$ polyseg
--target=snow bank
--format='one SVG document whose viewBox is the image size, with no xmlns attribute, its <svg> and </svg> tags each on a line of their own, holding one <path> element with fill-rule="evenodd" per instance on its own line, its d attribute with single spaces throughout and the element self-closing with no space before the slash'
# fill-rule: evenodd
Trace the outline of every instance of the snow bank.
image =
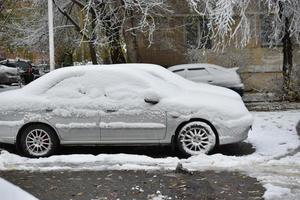
<svg viewBox="0 0 300 200">
<path fill-rule="evenodd" d="M 262 196 L 266 199 L 270 199 L 274 200 L 278 199 L 278 200 L 283 198 L 284 200 L 285 198 L 285 196 L 290 194 L 291 190 L 287 188 L 284 188 L 272 185 L 273 184 L 265 184 L 265 188 L 267 189 L 267 192 Z"/>
<path fill-rule="evenodd" d="M 38 199 L 33 196 L 24 191 L 20 188 L 12 184 L 1 178 L 0 179 L 0 190 L 1 200 L 36 200 Z"/>
</svg>

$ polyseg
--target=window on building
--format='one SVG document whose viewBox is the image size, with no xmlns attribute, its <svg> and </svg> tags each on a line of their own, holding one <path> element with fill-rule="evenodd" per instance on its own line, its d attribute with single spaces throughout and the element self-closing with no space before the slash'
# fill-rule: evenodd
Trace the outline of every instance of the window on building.
<svg viewBox="0 0 300 200">
<path fill-rule="evenodd" d="M 274 17 L 273 15 L 263 14 L 262 13 L 260 18 L 261 20 L 261 33 L 260 31 L 261 45 L 263 47 L 278 46 L 282 46 L 282 44 L 280 41 L 276 41 L 273 37 Z"/>
<path fill-rule="evenodd" d="M 208 26 L 208 23 L 206 19 L 202 17 L 198 16 L 191 16 L 193 17 L 188 17 L 186 20 L 186 25 L 185 23 L 186 29 L 186 46 L 187 44 L 188 48 L 195 49 L 207 48 L 208 49 L 212 47 L 211 43 Z"/>
</svg>

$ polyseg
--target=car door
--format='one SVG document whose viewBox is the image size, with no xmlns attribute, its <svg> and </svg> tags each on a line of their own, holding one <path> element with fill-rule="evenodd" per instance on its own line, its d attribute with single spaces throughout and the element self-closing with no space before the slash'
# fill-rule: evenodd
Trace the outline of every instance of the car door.
<svg viewBox="0 0 300 200">
<path fill-rule="evenodd" d="M 166 112 L 158 110 L 144 109 L 146 110 L 107 110 L 101 114 L 101 121 L 100 125 L 101 137 L 101 142 L 107 142 L 112 141 L 121 143 L 128 142 L 133 142 L 137 141 L 141 142 L 143 141 L 147 143 L 152 141 L 164 139 L 166 131 Z"/>
<path fill-rule="evenodd" d="M 159 97 L 155 92 L 151 90 L 151 86 L 145 81 L 143 77 L 139 77 L 129 74 L 118 73 L 118 82 L 109 81 L 105 89 L 105 95 L 107 99 L 105 104 L 107 107 L 103 110 L 101 110 L 100 117 L 100 121 L 101 142 L 127 143 L 142 142 L 153 142 L 164 138 L 166 131 L 166 115 L 165 111 L 159 109 L 157 105 L 159 104 Z"/>
<path fill-rule="evenodd" d="M 95 84 L 86 85 L 83 80 L 87 80 L 81 75 L 73 75 L 71 73 L 64 76 L 58 76 L 53 85 L 46 84 L 44 85 L 49 85 L 43 94 L 49 101 L 49 107 L 44 109 L 47 115 L 47 119 L 58 131 L 60 138 L 62 144 L 92 144 L 100 142 L 100 129 L 99 125 L 100 121 L 99 111 L 90 107 L 87 101 L 92 102 L 88 91 L 99 87 Z"/>
</svg>

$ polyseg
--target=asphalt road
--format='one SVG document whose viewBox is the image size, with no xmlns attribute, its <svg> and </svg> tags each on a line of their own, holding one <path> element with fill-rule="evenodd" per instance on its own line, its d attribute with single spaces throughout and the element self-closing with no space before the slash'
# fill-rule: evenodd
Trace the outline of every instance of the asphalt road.
<svg viewBox="0 0 300 200">
<path fill-rule="evenodd" d="M 11 171 L 7 172 L 0 172 L 0 176 L 22 188 L 41 200 L 83 200 L 126 199 L 154 199 L 160 195 L 161 199 L 200 200 L 227 199 L 261 199 L 265 189 L 258 183 L 256 179 L 238 173 L 226 172 L 218 172 L 210 171 L 190 173 L 169 171 L 154 171 L 150 172 L 144 171 L 67 171 L 42 172 Z"/>
</svg>

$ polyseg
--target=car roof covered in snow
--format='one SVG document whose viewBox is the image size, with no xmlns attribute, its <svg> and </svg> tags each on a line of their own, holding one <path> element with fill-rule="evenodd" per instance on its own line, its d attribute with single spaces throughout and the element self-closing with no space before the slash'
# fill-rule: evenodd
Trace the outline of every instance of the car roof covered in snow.
<svg viewBox="0 0 300 200">
<path fill-rule="evenodd" d="M 146 64 L 117 64 L 115 65 L 97 65 L 68 67 L 55 70 L 30 83 L 22 89 L 0 93 L 0 109 L 5 110 L 42 110 L 47 107 L 58 108 L 56 107 L 67 108 L 72 107 L 104 110 L 111 106 L 120 108 L 135 109 L 142 109 L 145 105 L 144 98 L 158 98 L 160 103 L 156 105 L 157 109 L 161 109 L 167 111 L 176 111 L 188 113 L 194 112 L 209 113 L 216 113 L 216 110 L 222 111 L 223 113 L 238 116 L 247 111 L 239 95 L 228 89 L 211 85 L 192 82 L 181 77 L 158 65 Z"/>
<path fill-rule="evenodd" d="M 136 85 L 143 84 L 147 84 L 152 87 L 156 89 L 160 90 L 163 85 L 161 84 L 166 84 L 174 86 L 183 89 L 193 90 L 215 94 L 238 98 L 235 93 L 226 90 L 220 87 L 213 86 L 206 84 L 201 84 L 192 82 L 181 77 L 158 65 L 150 64 L 114 64 L 112 65 L 96 65 L 78 66 L 61 68 L 53 71 L 34 81 L 23 88 L 28 93 L 37 94 L 41 93 L 57 84 L 63 80 L 74 77 L 85 76 L 85 78 L 80 81 L 87 82 L 92 82 L 98 85 L 105 84 L 108 82 L 114 82 L 117 84 L 121 84 L 123 80 L 130 80 L 131 83 L 136 82 Z M 99 76 L 103 76 L 104 72 L 107 74 L 106 78 L 101 79 Z M 100 74 L 97 77 L 96 74 Z"/>
</svg>

